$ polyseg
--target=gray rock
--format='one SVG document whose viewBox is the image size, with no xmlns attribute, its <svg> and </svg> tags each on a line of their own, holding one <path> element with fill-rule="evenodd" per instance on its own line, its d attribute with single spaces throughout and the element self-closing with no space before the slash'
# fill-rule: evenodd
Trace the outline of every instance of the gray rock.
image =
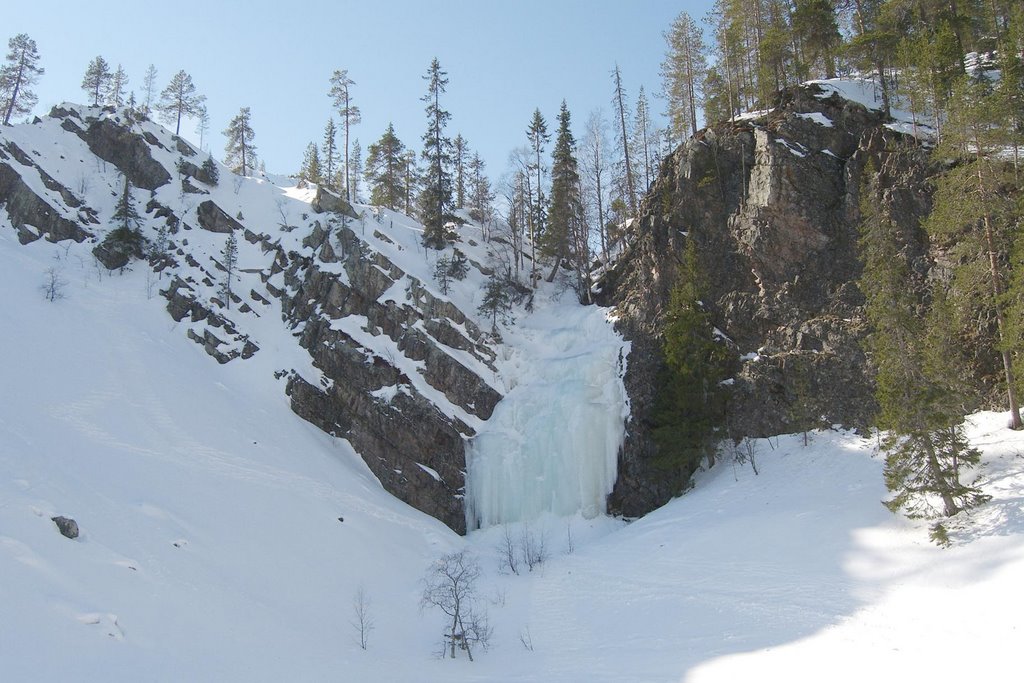
<svg viewBox="0 0 1024 683">
<path fill-rule="evenodd" d="M 77 523 L 74 519 L 62 516 L 56 516 L 51 518 L 62 535 L 70 539 L 76 539 L 79 535 L 79 528 Z"/>
<path fill-rule="evenodd" d="M 319 213 L 330 212 L 343 214 L 355 219 L 359 217 L 349 202 L 345 199 L 321 186 L 319 186 L 315 196 L 311 203 L 311 206 L 314 212 Z"/>
<path fill-rule="evenodd" d="M 211 232 L 227 234 L 237 229 L 242 231 L 244 228 L 238 221 L 227 214 L 212 200 L 205 200 L 197 206 L 197 214 L 200 227 Z"/>
<path fill-rule="evenodd" d="M 837 424 L 864 428 L 875 413 L 871 370 L 860 344 L 865 333 L 862 296 L 856 284 L 861 268 L 857 252 L 860 181 L 868 160 L 874 164 L 895 221 L 903 228 L 908 257 L 918 271 L 927 272 L 927 244 L 918 222 L 928 209 L 927 161 L 923 152 L 909 140 L 884 128 L 881 115 L 834 96 L 824 99 L 816 86 L 784 90 L 772 112 L 763 119 L 719 125 L 700 132 L 665 160 L 629 234 L 627 252 L 602 283 L 601 303 L 618 306 L 621 331 L 633 342 L 625 382 L 632 410 L 610 507 L 632 517 L 652 510 L 685 488 L 690 472 L 668 473 L 655 467 L 651 428 L 657 379 L 664 366 L 661 344 L 664 316 L 686 241 L 695 240 L 700 264 L 708 278 L 705 303 L 716 325 L 735 345 L 737 367 L 727 415 L 728 437 L 763 436 L 801 429 L 793 420 L 800 392 L 812 394 L 819 427 Z M 833 127 L 821 126 L 800 114 L 820 112 L 833 122 Z"/>
</svg>

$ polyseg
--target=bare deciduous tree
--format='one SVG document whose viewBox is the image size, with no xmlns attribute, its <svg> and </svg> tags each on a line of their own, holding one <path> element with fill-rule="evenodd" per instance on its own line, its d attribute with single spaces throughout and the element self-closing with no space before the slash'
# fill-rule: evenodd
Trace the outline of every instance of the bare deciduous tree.
<svg viewBox="0 0 1024 683">
<path fill-rule="evenodd" d="M 360 586 L 356 592 L 352 602 L 353 619 L 351 623 L 358 637 L 358 643 L 363 650 L 367 650 L 369 633 L 373 631 L 375 627 L 373 618 L 370 613 L 370 601 L 367 595 L 364 587 Z"/>
<path fill-rule="evenodd" d="M 478 612 L 475 585 L 481 573 L 478 561 L 464 550 L 445 555 L 432 564 L 424 581 L 424 588 L 421 600 L 421 607 L 436 607 L 452 621 L 445 634 L 445 649 L 449 651 L 451 659 L 456 657 L 456 647 L 466 651 L 469 660 L 473 662 L 472 647 L 478 645 L 487 649 L 492 630 L 487 623 L 486 613 Z"/>
<path fill-rule="evenodd" d="M 40 287 L 46 299 L 51 302 L 64 298 L 65 294 L 64 290 L 68 283 L 62 276 L 59 269 L 51 266 L 44 272 L 44 282 Z"/>
</svg>

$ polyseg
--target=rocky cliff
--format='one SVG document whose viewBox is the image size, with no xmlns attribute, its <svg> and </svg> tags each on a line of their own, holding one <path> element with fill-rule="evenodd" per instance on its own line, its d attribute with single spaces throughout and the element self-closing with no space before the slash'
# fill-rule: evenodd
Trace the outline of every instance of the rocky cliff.
<svg viewBox="0 0 1024 683">
<path fill-rule="evenodd" d="M 97 277 L 133 264 L 106 251 L 101 242 L 113 227 L 112 215 L 127 178 L 131 198 L 142 216 L 138 227 L 148 242 L 148 261 L 135 261 L 134 267 L 150 269 L 150 295 L 165 297 L 167 310 L 185 334 L 221 364 L 261 362 L 287 395 L 295 413 L 329 433 L 349 440 L 387 491 L 461 532 L 466 529 L 463 506 L 466 443 L 502 397 L 494 365 L 496 354 L 489 336 L 429 279 L 428 255 L 418 248 L 419 226 L 401 214 L 353 205 L 330 193 L 276 185 L 269 179 L 240 178 L 221 168 L 219 185 L 199 168 L 207 155 L 157 125 L 129 111 L 63 105 L 32 124 L 0 129 L 0 230 L 12 230 L 24 245 L 39 240 L 93 242 Z M 223 252 L 228 234 L 238 239 L 238 261 L 229 276 Z M 466 235 L 471 270 L 486 259 L 486 248 Z"/>
<path fill-rule="evenodd" d="M 888 128 L 881 112 L 845 99 L 826 84 L 804 86 L 782 92 L 771 111 L 703 130 L 666 159 L 629 233 L 627 250 L 602 283 L 602 302 L 618 307 L 622 332 L 634 343 L 625 382 L 633 410 L 611 506 L 627 515 L 640 515 L 663 503 L 685 485 L 685 475 L 675 479 L 652 467 L 651 415 L 656 379 L 664 364 L 660 351 L 663 317 L 686 241 L 693 239 L 708 286 L 704 303 L 734 354 L 737 371 L 730 385 L 726 437 L 763 436 L 834 424 L 863 428 L 874 411 L 870 369 L 861 345 L 865 330 L 861 294 L 855 282 L 861 267 L 857 252 L 860 189 L 868 167 L 878 174 L 887 210 L 906 236 L 906 256 L 922 275 L 930 266 L 927 243 L 918 223 L 930 208 L 927 157 L 913 139 Z"/>
</svg>

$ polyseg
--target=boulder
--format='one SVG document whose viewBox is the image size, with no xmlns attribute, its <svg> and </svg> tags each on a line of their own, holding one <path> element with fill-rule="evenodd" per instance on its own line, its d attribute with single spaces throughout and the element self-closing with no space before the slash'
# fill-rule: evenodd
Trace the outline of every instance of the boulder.
<svg viewBox="0 0 1024 683">
<path fill-rule="evenodd" d="M 77 523 L 74 519 L 62 516 L 56 516 L 51 518 L 62 535 L 70 539 L 76 539 L 79 535 L 79 528 Z"/>
</svg>

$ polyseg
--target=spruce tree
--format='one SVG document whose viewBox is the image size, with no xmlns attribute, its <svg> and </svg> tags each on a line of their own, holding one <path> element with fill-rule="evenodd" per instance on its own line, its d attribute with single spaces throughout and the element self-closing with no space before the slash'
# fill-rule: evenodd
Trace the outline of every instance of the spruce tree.
<svg viewBox="0 0 1024 683">
<path fill-rule="evenodd" d="M 370 195 L 369 200 L 372 205 L 384 206 L 393 210 L 402 210 L 405 193 L 405 147 L 395 133 L 393 126 L 390 122 L 388 127 L 379 140 L 369 145 L 366 166 L 366 179 L 369 185 Z"/>
<path fill-rule="evenodd" d="M 237 239 L 233 230 L 228 236 L 224 247 L 221 253 L 223 259 L 222 266 L 224 270 L 224 278 L 221 284 L 220 294 L 224 301 L 224 304 L 227 309 L 231 309 L 232 291 L 232 284 L 237 264 L 238 248 Z"/>
<path fill-rule="evenodd" d="M 304 156 L 302 166 L 299 173 L 299 179 L 308 183 L 319 184 L 322 182 L 322 176 L 321 165 L 318 147 L 315 143 L 310 142 L 307 146 Z"/>
<path fill-rule="evenodd" d="M 963 385 L 950 361 L 957 353 L 950 329 L 951 312 L 940 289 L 932 290 L 930 312 L 924 297 L 916 293 L 923 285 L 915 280 L 901 247 L 896 225 L 887 217 L 876 188 L 870 183 L 862 190 L 860 251 L 864 265 L 860 285 L 866 300 L 865 310 L 870 328 L 866 348 L 876 372 L 876 398 L 879 408 L 875 424 L 886 433 L 880 444 L 886 457 L 885 480 L 892 497 L 885 506 L 913 517 L 951 516 L 985 500 L 979 490 L 960 482 L 960 466 L 976 464 L 979 453 L 968 445 L 961 426 L 964 413 Z M 869 165 L 864 178 L 874 176 Z"/>
<path fill-rule="evenodd" d="M 445 230 L 445 225 L 449 217 L 452 202 L 451 155 L 452 141 L 443 134 L 451 114 L 440 107 L 440 98 L 448 85 L 447 72 L 442 70 L 438 60 L 434 58 L 424 79 L 428 82 L 428 92 L 422 99 L 427 105 L 425 110 L 428 122 L 428 129 L 423 137 L 424 146 L 422 156 L 426 167 L 424 173 L 424 187 L 420 195 L 421 221 L 424 225 L 423 242 L 428 248 L 442 249 L 449 240 Z"/>
<path fill-rule="evenodd" d="M 438 258 L 434 271 L 434 278 L 443 294 L 447 296 L 450 290 L 451 276 L 450 272 L 451 262 L 449 257 L 446 255 Z"/>
<path fill-rule="evenodd" d="M 361 193 L 361 181 L 363 174 L 363 168 L 362 149 L 357 137 L 352 144 L 352 150 L 350 160 L 350 169 L 349 176 L 351 183 L 351 201 L 359 203 L 363 201 Z"/>
<path fill-rule="evenodd" d="M 465 208 L 467 199 L 467 168 L 470 156 L 469 151 L 468 144 L 461 134 L 458 134 L 453 141 L 453 171 L 454 199 L 456 208 Z"/>
<path fill-rule="evenodd" d="M 656 447 L 655 464 L 673 478 L 676 486 L 681 491 L 704 457 L 713 459 L 718 437 L 717 431 L 724 419 L 725 393 L 721 382 L 727 377 L 729 351 L 716 336 L 711 319 L 702 302 L 704 297 L 703 284 L 706 280 L 699 265 L 695 243 L 692 232 L 687 241 L 665 316 L 662 350 L 666 364 L 657 382 L 653 417 L 652 434 Z"/>
<path fill-rule="evenodd" d="M 333 117 L 330 117 L 325 127 L 324 134 L 321 148 L 322 154 L 317 155 L 318 167 L 318 177 L 322 177 L 330 187 L 334 182 L 335 171 L 339 158 L 338 151 L 336 145 L 336 138 L 337 132 Z M 320 180 L 310 181 L 320 183 Z"/>
<path fill-rule="evenodd" d="M 490 318 L 492 323 L 491 330 L 494 335 L 498 334 L 497 325 L 499 321 L 504 322 L 510 322 L 511 300 L 508 289 L 508 283 L 495 272 L 489 278 L 485 286 L 482 301 L 478 308 L 478 312 Z"/>
<path fill-rule="evenodd" d="M 89 63 L 81 84 L 82 89 L 92 98 L 92 106 L 99 106 L 106 93 L 111 74 L 109 66 L 105 59 L 101 56 L 97 56 Z"/>
<path fill-rule="evenodd" d="M 3 112 L 3 125 L 9 125 L 12 115 L 28 114 L 39 99 L 31 88 L 46 71 L 38 65 L 39 56 L 35 42 L 27 34 L 21 33 L 11 38 L 8 43 L 8 51 L 4 65 L 0 69 L 0 106 Z"/>
<path fill-rule="evenodd" d="M 255 160 L 254 132 L 251 123 L 250 107 L 242 107 L 239 112 L 230 122 L 228 127 L 223 133 L 227 139 L 224 163 L 235 173 L 246 177 L 253 171 Z"/>
<path fill-rule="evenodd" d="M 126 72 L 120 63 L 118 64 L 117 69 L 111 73 L 108 87 L 106 93 L 106 99 L 107 103 L 117 108 L 121 107 L 123 103 L 129 79 Z"/>
<path fill-rule="evenodd" d="M 188 116 L 197 116 L 200 112 L 200 108 L 206 100 L 205 96 L 197 94 L 195 86 L 190 75 L 182 70 L 174 75 L 168 85 L 161 93 L 160 102 L 157 108 L 161 114 L 161 118 L 167 123 L 175 122 L 175 135 L 179 135 L 182 118 Z"/>
<path fill-rule="evenodd" d="M 583 218 L 578 167 L 575 152 L 576 143 L 571 131 L 571 117 L 564 99 L 560 107 L 558 131 L 552 157 L 551 182 L 551 197 L 547 228 L 541 237 L 540 247 L 543 255 L 553 259 L 553 267 L 546 281 L 552 282 L 564 258 L 574 256 L 572 235 Z M 582 267 L 578 259 L 574 260 L 577 272 L 586 267 L 586 255 L 580 255 L 583 261 Z"/>
<path fill-rule="evenodd" d="M 940 159 L 957 158 L 962 160 L 937 178 L 933 209 L 925 224 L 930 235 L 939 242 L 950 241 L 959 257 L 955 273 L 958 309 L 973 314 L 977 320 L 994 319 L 996 330 L 995 349 L 1001 358 L 1011 428 L 1019 430 L 1022 426 L 1012 354 L 1021 349 L 1022 342 L 1008 333 L 1006 319 L 1006 265 L 1019 218 L 1013 199 L 1005 189 L 1014 185 L 1013 168 L 1001 157 L 1008 142 L 1009 119 L 1000 98 L 983 84 L 960 79 L 954 87 L 942 140 L 933 153 Z"/>
<path fill-rule="evenodd" d="M 104 240 L 104 244 L 112 253 L 121 254 L 129 258 L 135 257 L 140 258 L 144 255 L 145 239 L 142 234 L 140 228 L 141 217 L 136 208 L 131 192 L 132 187 L 128 177 L 124 176 L 123 188 L 115 208 L 112 218 L 115 227 L 108 233 Z"/>
<path fill-rule="evenodd" d="M 526 171 L 535 176 L 535 182 L 531 182 L 528 188 L 528 197 L 530 204 L 530 210 L 528 223 L 531 252 L 531 281 L 535 288 L 537 279 L 536 270 L 536 251 L 540 237 L 545 230 L 546 216 L 546 209 L 543 188 L 543 174 L 546 169 L 541 160 L 541 156 L 550 137 L 545 120 L 539 109 L 535 110 L 527 131 L 533 158 Z"/>
<path fill-rule="evenodd" d="M 219 184 L 219 169 L 211 154 L 207 158 L 203 163 L 201 167 L 201 175 L 200 179 L 203 180 L 209 184 L 215 186 Z"/>
<path fill-rule="evenodd" d="M 156 81 L 158 73 L 156 68 L 152 63 L 148 67 L 144 76 L 142 92 L 143 94 L 143 103 L 141 109 L 142 113 L 148 118 L 152 115 L 154 100 L 156 93 Z"/>
<path fill-rule="evenodd" d="M 470 213 L 472 219 L 482 224 L 486 230 L 492 214 L 492 206 L 495 196 L 488 178 L 485 172 L 485 163 L 478 153 L 474 153 L 468 164 Z"/>
</svg>

